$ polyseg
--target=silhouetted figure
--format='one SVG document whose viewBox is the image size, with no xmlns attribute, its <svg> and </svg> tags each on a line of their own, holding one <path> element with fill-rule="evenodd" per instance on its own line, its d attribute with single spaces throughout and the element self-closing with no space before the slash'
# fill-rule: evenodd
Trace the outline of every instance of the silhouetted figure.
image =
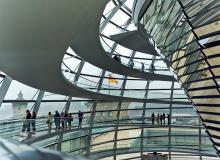
<svg viewBox="0 0 220 160">
<path fill-rule="evenodd" d="M 166 117 L 165 113 L 163 113 L 163 123 L 165 126 L 165 121 Z"/>
<path fill-rule="evenodd" d="M 52 122 L 52 116 L 51 112 L 48 112 L 47 121 L 47 123 L 49 131 L 51 130 Z"/>
<path fill-rule="evenodd" d="M 118 62 L 121 63 L 121 58 L 118 54 L 117 58 L 118 56 Z"/>
<path fill-rule="evenodd" d="M 164 115 L 160 114 L 160 125 L 162 125 L 163 121 L 163 116 Z"/>
<path fill-rule="evenodd" d="M 66 127 L 65 126 L 64 113 L 65 112 L 61 112 L 60 116 L 60 120 L 62 128 Z"/>
<path fill-rule="evenodd" d="M 82 113 L 79 109 L 78 116 L 79 121 L 78 128 L 81 128 L 83 117 L 83 111 Z"/>
<path fill-rule="evenodd" d="M 152 125 L 154 125 L 155 115 L 153 112 L 151 115 Z"/>
<path fill-rule="evenodd" d="M 159 125 L 160 117 L 159 113 L 158 115 L 157 113 L 156 122 L 157 120 L 157 125 Z"/>
<path fill-rule="evenodd" d="M 55 111 L 54 120 L 54 122 L 57 130 L 58 129 L 60 128 L 60 115 L 58 111 Z"/>
<path fill-rule="evenodd" d="M 144 71 L 144 67 L 145 69 L 144 65 L 144 64 L 145 63 L 141 62 L 141 70 Z"/>
<path fill-rule="evenodd" d="M 132 68 L 134 67 L 134 63 L 133 60 L 130 59 L 128 65 L 131 69 Z"/>
<path fill-rule="evenodd" d="M 70 129 L 71 127 L 71 123 L 73 120 L 72 114 L 70 112 L 68 115 L 68 125 Z"/>
<path fill-rule="evenodd" d="M 28 132 L 30 132 L 30 125 L 31 121 L 30 123 L 32 116 L 31 118 L 31 114 L 29 110 L 26 110 L 26 114 L 24 120 L 22 131 L 23 132 L 27 129 Z"/>
<path fill-rule="evenodd" d="M 116 55 L 112 57 L 114 58 L 113 59 L 118 62 L 119 62 L 119 59 L 117 55 Z"/>
<path fill-rule="evenodd" d="M 35 132 L 36 130 L 36 112 L 33 112 L 32 115 L 32 119 L 31 117 L 32 121 L 31 119 L 32 125 L 32 131 Z"/>
<path fill-rule="evenodd" d="M 64 118 L 65 127 L 67 127 L 68 119 L 68 113 L 66 112 L 65 111 Z"/>
<path fill-rule="evenodd" d="M 167 116 L 168 125 L 172 124 L 171 123 L 170 115 L 168 113 Z"/>
<path fill-rule="evenodd" d="M 154 73 L 155 68 L 153 63 L 150 67 L 153 73 Z"/>
</svg>

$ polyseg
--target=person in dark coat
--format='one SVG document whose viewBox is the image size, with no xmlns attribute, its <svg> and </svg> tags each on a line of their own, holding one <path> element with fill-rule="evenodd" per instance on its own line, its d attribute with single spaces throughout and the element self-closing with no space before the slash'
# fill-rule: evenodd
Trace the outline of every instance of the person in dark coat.
<svg viewBox="0 0 220 160">
<path fill-rule="evenodd" d="M 83 111 L 82 113 L 79 109 L 78 115 L 79 125 L 78 123 L 78 128 L 81 128 L 83 117 Z"/>
<path fill-rule="evenodd" d="M 73 120 L 72 114 L 70 112 L 68 115 L 68 124 L 69 128 L 71 128 L 71 124 Z"/>
<path fill-rule="evenodd" d="M 160 114 L 160 125 L 164 124 L 163 123 L 163 116 L 164 115 Z"/>
<path fill-rule="evenodd" d="M 172 124 L 171 123 L 170 114 L 167 114 L 167 117 L 168 125 Z"/>
<path fill-rule="evenodd" d="M 26 114 L 27 126 L 27 131 L 30 132 L 30 128 L 31 120 L 32 117 L 30 111 L 28 110 L 26 110 Z"/>
<path fill-rule="evenodd" d="M 152 125 L 154 125 L 155 115 L 153 112 L 151 115 Z"/>
<path fill-rule="evenodd" d="M 25 115 L 23 124 L 22 131 L 23 132 L 27 129 L 28 132 L 30 132 L 30 124 L 31 118 L 31 114 L 29 110 L 26 110 L 26 114 Z"/>
<path fill-rule="evenodd" d="M 54 120 L 54 122 L 57 130 L 58 129 L 60 128 L 60 115 L 58 111 L 55 111 Z"/>
<path fill-rule="evenodd" d="M 163 123 L 165 126 L 165 121 L 166 117 L 165 113 L 163 113 Z"/>
<path fill-rule="evenodd" d="M 36 112 L 33 112 L 32 115 L 32 119 L 31 117 L 32 121 L 31 119 L 32 125 L 32 131 L 35 132 L 36 130 Z"/>
</svg>

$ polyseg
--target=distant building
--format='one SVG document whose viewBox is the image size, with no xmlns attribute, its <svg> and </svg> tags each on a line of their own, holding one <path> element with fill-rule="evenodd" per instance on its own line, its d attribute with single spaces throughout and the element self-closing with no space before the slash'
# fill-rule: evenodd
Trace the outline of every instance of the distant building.
<svg viewBox="0 0 220 160">
<path fill-rule="evenodd" d="M 24 102 L 25 98 L 24 100 L 23 95 L 21 89 L 19 93 L 18 92 L 17 102 L 13 102 L 12 104 L 13 108 L 13 112 L 14 118 L 23 118 L 25 115 L 25 111 L 27 107 L 27 102 Z"/>
<path fill-rule="evenodd" d="M 95 116 L 96 120 L 98 120 L 111 119 L 116 120 L 117 118 L 118 103 L 97 103 L 96 110 L 96 118 Z M 127 110 L 129 106 L 130 103 L 128 102 L 123 102 L 121 106 L 120 117 L 120 119 L 124 119 L 128 118 L 129 114 L 128 116 L 128 110 Z M 126 109 L 123 111 L 121 110 Z M 114 111 L 111 111 L 112 110 Z"/>
</svg>

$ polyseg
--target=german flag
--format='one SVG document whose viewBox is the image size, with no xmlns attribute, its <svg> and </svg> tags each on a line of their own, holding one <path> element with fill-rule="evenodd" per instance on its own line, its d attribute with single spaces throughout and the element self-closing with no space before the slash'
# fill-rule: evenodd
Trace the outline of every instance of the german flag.
<svg viewBox="0 0 220 160">
<path fill-rule="evenodd" d="M 108 82 L 110 84 L 117 84 L 118 82 L 116 78 L 115 78 L 110 74 L 109 73 Z"/>
</svg>

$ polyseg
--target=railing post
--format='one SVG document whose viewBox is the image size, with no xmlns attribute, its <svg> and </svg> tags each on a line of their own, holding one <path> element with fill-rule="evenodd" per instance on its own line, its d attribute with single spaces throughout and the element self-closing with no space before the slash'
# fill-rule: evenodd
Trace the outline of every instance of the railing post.
<svg viewBox="0 0 220 160">
<path fill-rule="evenodd" d="M 88 137 L 86 145 L 87 146 L 86 153 L 87 154 L 89 155 L 90 153 L 91 147 L 90 149 L 92 140 L 92 136 L 91 133 L 92 135 L 92 130 L 94 123 L 94 119 L 97 103 L 97 101 L 94 101 L 92 108 L 92 110 L 90 118 L 90 123 L 89 121 L 90 125 L 89 131 L 88 136 Z"/>
<path fill-rule="evenodd" d="M 62 151 L 62 146 L 63 134 L 61 132 L 58 136 L 57 143 L 57 148 L 55 148 L 59 151 Z"/>
<path fill-rule="evenodd" d="M 141 159 L 143 159 L 144 145 L 144 138 L 143 140 L 144 135 L 144 131 L 145 115 L 147 103 L 145 102 L 144 101 L 143 106 L 142 118 L 141 131 L 141 138 L 140 136 L 141 140 L 140 147 L 141 155 Z M 145 88 L 145 93 L 144 98 L 147 99 L 148 97 L 148 92 L 150 84 L 150 80 L 148 80 L 146 85 Z M 156 56 L 153 56 L 153 59 L 150 66 L 153 66 L 154 62 L 155 62 Z M 149 72 L 152 73 L 153 73 L 153 68 L 151 67 Z"/>
<path fill-rule="evenodd" d="M 169 111 L 169 115 L 170 115 L 169 119 L 167 123 L 168 123 L 168 128 L 169 126 L 168 131 L 168 146 L 169 156 L 169 160 L 171 160 L 171 143 L 172 145 L 171 141 L 172 139 L 171 134 L 171 130 L 172 126 L 171 128 L 172 120 L 172 107 L 173 103 L 172 105 L 173 97 L 174 87 L 174 83 L 176 82 L 172 81 L 171 90 L 170 100 Z"/>
<path fill-rule="evenodd" d="M 114 160 L 118 159 L 116 158 L 117 154 L 117 146 L 118 132 L 120 115 L 121 105 L 122 107 L 122 103 L 121 100 L 118 104 L 117 109 L 116 125 L 115 129 L 114 142 L 114 151 L 113 151 L 114 153 L 113 158 L 114 156 Z M 123 82 L 121 91 L 120 96 L 123 96 L 124 95 L 124 91 L 126 84 L 127 80 L 127 76 L 124 76 L 124 80 Z"/>
</svg>

